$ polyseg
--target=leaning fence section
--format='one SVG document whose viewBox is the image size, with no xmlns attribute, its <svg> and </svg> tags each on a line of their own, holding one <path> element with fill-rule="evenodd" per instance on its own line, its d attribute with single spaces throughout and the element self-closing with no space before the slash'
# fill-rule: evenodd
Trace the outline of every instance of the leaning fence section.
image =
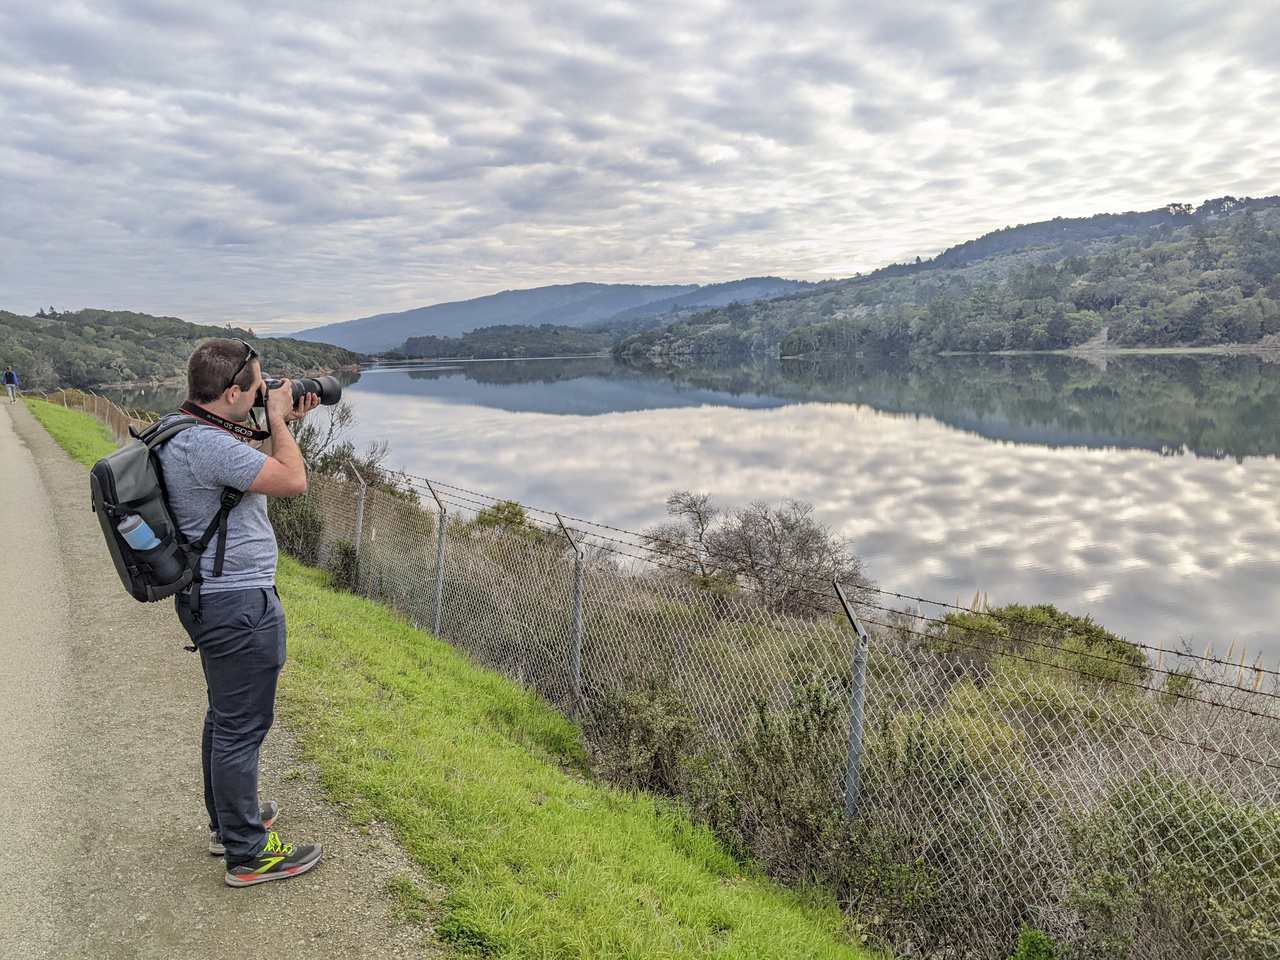
<svg viewBox="0 0 1280 960">
<path fill-rule="evenodd" d="M 895 593 L 868 584 L 806 583 L 782 602 L 723 576 L 705 577 L 705 557 L 683 558 L 641 536 L 408 476 L 371 484 L 354 470 L 312 478 L 310 493 L 278 532 L 294 552 L 329 569 L 336 584 L 391 604 L 407 617 L 580 719 L 596 767 L 619 783 L 678 795 L 737 851 L 785 880 L 828 885 L 863 931 L 907 957 L 1006 959 L 1025 929 L 1047 936 L 1060 957 L 1112 960 L 1261 960 L 1280 956 L 1280 672 L 1211 655 L 1158 651 L 1084 630 Z M 127 416 L 83 395 L 69 402 L 127 430 Z"/>
<path fill-rule="evenodd" d="M 61 406 L 90 413 L 105 424 L 111 431 L 118 443 L 130 436 L 130 428 L 140 429 L 146 426 L 149 420 L 139 414 L 122 409 L 109 399 L 89 391 L 73 389 L 62 389 L 46 393 L 38 393 L 27 392 L 26 396 L 35 396 Z"/>
</svg>

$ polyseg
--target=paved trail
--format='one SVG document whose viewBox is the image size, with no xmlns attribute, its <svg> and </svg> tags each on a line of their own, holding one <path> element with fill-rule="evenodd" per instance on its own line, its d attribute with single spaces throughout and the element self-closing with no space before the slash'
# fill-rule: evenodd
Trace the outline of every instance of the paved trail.
<svg viewBox="0 0 1280 960">
<path fill-rule="evenodd" d="M 86 471 L 62 452 L 22 404 L 0 404 L 0 958 L 185 958 L 203 960 L 261 954 L 299 958 L 440 956 L 430 930 L 397 920 L 385 885 L 413 868 L 401 850 L 379 829 L 366 836 L 327 802 L 279 721 L 268 738 L 264 754 L 262 792 L 283 805 L 279 828 L 286 838 L 318 839 L 326 846 L 326 860 L 308 876 L 246 890 L 223 885 L 221 861 L 207 854 L 198 744 L 205 696 L 197 658 L 181 649 L 185 638 L 169 603 L 139 605 L 122 592 L 88 503 Z"/>
</svg>

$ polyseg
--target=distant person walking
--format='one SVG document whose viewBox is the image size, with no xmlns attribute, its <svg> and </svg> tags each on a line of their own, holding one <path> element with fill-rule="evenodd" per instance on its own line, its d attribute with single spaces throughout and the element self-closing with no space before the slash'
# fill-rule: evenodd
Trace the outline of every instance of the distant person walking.
<svg viewBox="0 0 1280 960">
<path fill-rule="evenodd" d="M 16 393 L 20 385 L 20 381 L 15 371 L 11 367 L 7 367 L 3 375 L 3 381 L 11 403 L 16 403 Z"/>
</svg>

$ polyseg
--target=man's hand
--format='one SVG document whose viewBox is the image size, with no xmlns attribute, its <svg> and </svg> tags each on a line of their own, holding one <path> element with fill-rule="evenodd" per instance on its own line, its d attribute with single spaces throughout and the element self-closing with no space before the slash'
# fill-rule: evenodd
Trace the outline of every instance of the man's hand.
<svg viewBox="0 0 1280 960">
<path fill-rule="evenodd" d="M 289 413 L 284 415 L 283 420 L 288 423 L 302 420 L 310 411 L 320 404 L 320 396 L 315 393 L 304 393 L 298 403 Z"/>
<path fill-rule="evenodd" d="M 283 379 L 280 386 L 267 391 L 267 401 L 266 406 L 268 418 L 279 417 L 288 422 L 293 406 L 291 380 Z"/>
<path fill-rule="evenodd" d="M 284 428 L 284 423 L 299 419 L 314 406 L 318 398 L 314 396 L 304 397 L 294 409 L 291 382 L 285 379 L 280 387 L 268 391 L 267 406 L 268 422 L 281 427 L 271 431 L 272 452 L 248 489 L 252 492 L 279 497 L 293 497 L 305 493 L 308 486 L 306 466 L 291 430 Z"/>
</svg>

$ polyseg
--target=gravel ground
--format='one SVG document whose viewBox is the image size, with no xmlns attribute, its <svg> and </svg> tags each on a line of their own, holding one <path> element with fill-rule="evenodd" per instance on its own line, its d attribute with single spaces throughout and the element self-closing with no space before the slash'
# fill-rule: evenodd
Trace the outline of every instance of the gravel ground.
<svg viewBox="0 0 1280 960">
<path fill-rule="evenodd" d="M 432 903 L 442 895 L 425 883 L 382 825 L 356 827 L 328 800 L 279 720 L 264 745 L 262 792 L 283 806 L 278 827 L 286 839 L 323 842 L 326 858 L 310 874 L 243 890 L 224 886 L 221 859 L 209 856 L 198 759 L 204 692 L 197 657 L 181 649 L 186 639 L 169 603 L 139 604 L 123 592 L 90 509 L 85 469 L 64 454 L 22 405 L 0 404 L 0 730 L 0 958 L 238 958 L 257 951 L 298 957 L 445 957 L 428 922 L 404 919 L 387 885 L 396 878 L 411 877 Z"/>
</svg>

